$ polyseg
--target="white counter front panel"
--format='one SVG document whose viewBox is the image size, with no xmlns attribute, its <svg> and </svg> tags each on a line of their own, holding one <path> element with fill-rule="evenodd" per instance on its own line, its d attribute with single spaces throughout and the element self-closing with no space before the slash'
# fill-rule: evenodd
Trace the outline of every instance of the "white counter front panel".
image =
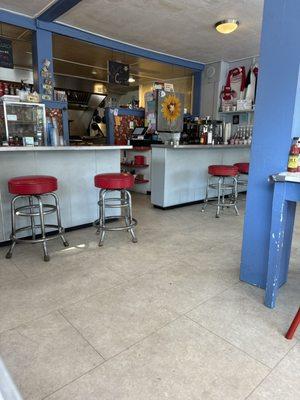
<svg viewBox="0 0 300 400">
<path fill-rule="evenodd" d="M 208 173 L 207 174 L 208 166 L 214 164 L 224 164 L 231 165 L 238 162 L 248 162 L 250 148 L 245 146 L 220 146 L 215 148 L 202 146 L 196 147 L 181 147 L 174 148 L 166 146 L 152 146 L 152 177 L 151 200 L 152 204 L 162 207 L 168 207 L 201 200 L 205 199 L 205 195 Z"/>
<path fill-rule="evenodd" d="M 11 231 L 10 214 L 10 201 L 12 196 L 9 193 L 7 187 L 7 181 L 13 177 L 25 175 L 33 175 L 38 174 L 55 176 L 58 180 L 58 194 L 60 201 L 63 226 L 66 228 L 76 226 L 93 222 L 98 217 L 98 208 L 97 203 L 99 190 L 94 187 L 94 175 L 99 173 L 116 172 L 120 172 L 120 150 L 117 148 L 107 148 L 101 151 L 81 148 L 81 151 L 47 151 L 19 151 L 15 152 L 11 151 L 0 153 L 0 199 L 1 203 L 0 214 L 0 241 L 8 240 Z M 50 215 L 48 219 L 49 224 L 54 222 L 54 216 Z M 111 210 L 118 213 L 119 209 Z M 26 219 L 18 218 L 24 222 Z M 111 213 L 107 215 L 116 215 Z"/>
</svg>

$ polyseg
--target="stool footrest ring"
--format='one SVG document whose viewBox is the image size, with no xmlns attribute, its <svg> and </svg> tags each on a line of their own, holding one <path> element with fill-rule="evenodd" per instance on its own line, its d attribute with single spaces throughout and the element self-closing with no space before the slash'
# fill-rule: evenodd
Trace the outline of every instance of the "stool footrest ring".
<svg viewBox="0 0 300 400">
<path fill-rule="evenodd" d="M 100 230 L 105 231 L 120 231 L 127 230 L 127 231 L 131 229 L 137 225 L 137 220 L 134 218 L 132 218 L 132 223 L 128 225 L 117 226 L 113 227 L 102 226 L 101 225 Z M 106 220 L 113 219 L 115 220 L 116 218 L 121 219 L 125 219 L 125 217 L 121 216 L 113 217 L 113 216 L 111 217 L 106 217 Z"/>
<path fill-rule="evenodd" d="M 62 227 L 61 230 L 58 225 L 49 224 L 45 224 L 45 228 L 50 228 L 54 229 L 59 232 L 58 233 L 49 235 L 49 234 L 44 238 L 37 239 L 19 238 L 16 237 L 17 233 L 31 229 L 31 226 L 28 226 L 16 229 L 15 234 L 14 236 L 11 236 L 11 240 L 13 240 L 18 243 L 24 242 L 33 244 L 56 239 L 60 237 L 61 235 L 65 233 L 65 231 Z M 41 229 L 41 225 L 35 225 L 35 228 Z"/>
</svg>

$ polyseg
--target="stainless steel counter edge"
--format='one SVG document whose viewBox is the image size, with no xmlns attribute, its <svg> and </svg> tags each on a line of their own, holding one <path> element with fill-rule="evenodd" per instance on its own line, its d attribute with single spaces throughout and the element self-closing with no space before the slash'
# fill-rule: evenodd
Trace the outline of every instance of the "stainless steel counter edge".
<svg viewBox="0 0 300 400">
<path fill-rule="evenodd" d="M 112 146 L 106 145 L 108 146 L 60 146 L 54 147 L 54 146 L 26 147 L 22 147 L 4 146 L 0 147 L 0 152 L 4 152 L 35 151 L 92 151 L 119 150 L 132 149 L 133 147 L 134 146 L 121 145 L 117 146 L 111 145 Z"/>
<path fill-rule="evenodd" d="M 158 145 L 152 145 L 152 148 L 162 148 L 178 150 L 183 149 L 216 149 L 235 148 L 250 148 L 250 145 L 183 145 L 175 146 L 160 144 L 156 144 Z"/>
</svg>

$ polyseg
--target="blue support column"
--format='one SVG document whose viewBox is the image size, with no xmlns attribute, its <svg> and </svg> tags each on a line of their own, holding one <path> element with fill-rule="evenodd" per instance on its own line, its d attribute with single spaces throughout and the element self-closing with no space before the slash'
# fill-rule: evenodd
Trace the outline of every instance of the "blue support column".
<svg viewBox="0 0 300 400">
<path fill-rule="evenodd" d="M 113 145 L 114 143 L 114 118 L 113 109 L 109 107 L 106 107 L 105 110 L 106 128 L 106 140 L 108 145 Z"/>
<path fill-rule="evenodd" d="M 40 29 L 37 29 L 33 34 L 33 59 L 34 81 L 34 85 L 36 90 L 42 95 L 44 94 L 44 89 L 43 85 L 44 83 L 44 79 L 41 74 L 44 62 L 46 59 L 50 61 L 49 71 L 51 75 L 51 79 L 54 86 L 53 68 L 52 45 L 52 33 L 48 31 Z M 53 92 L 52 95 L 51 101 L 53 98 Z"/>
<path fill-rule="evenodd" d="M 197 116 L 198 115 L 200 114 L 200 110 L 201 92 L 201 77 L 202 71 L 198 71 L 193 74 L 193 100 L 192 104 L 193 104 L 192 110 L 192 114 Z"/>
<path fill-rule="evenodd" d="M 300 55 L 299 48 L 300 26 L 299 22 L 300 8 L 300 0 L 265 0 L 264 9 L 260 56 L 260 70 L 259 75 L 253 140 L 250 159 L 250 168 L 243 242 L 240 277 L 244 281 L 263 288 L 266 286 L 269 241 L 271 225 L 272 193 L 273 189 L 272 185 L 267 178 L 272 174 L 286 170 L 291 137 L 300 135 L 300 123 L 299 108 L 300 96 L 299 73 Z M 281 279 L 285 279 L 284 275 Z"/>
</svg>

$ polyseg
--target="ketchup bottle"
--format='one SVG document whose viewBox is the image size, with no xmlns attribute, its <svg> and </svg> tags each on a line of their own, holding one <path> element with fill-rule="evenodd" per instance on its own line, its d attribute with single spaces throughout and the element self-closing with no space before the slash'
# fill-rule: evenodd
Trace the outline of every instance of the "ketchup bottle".
<svg viewBox="0 0 300 400">
<path fill-rule="evenodd" d="M 294 138 L 290 149 L 288 161 L 288 168 L 287 168 L 289 172 L 297 172 L 298 170 L 299 149 L 298 146 L 298 137 L 296 137 Z"/>
</svg>

